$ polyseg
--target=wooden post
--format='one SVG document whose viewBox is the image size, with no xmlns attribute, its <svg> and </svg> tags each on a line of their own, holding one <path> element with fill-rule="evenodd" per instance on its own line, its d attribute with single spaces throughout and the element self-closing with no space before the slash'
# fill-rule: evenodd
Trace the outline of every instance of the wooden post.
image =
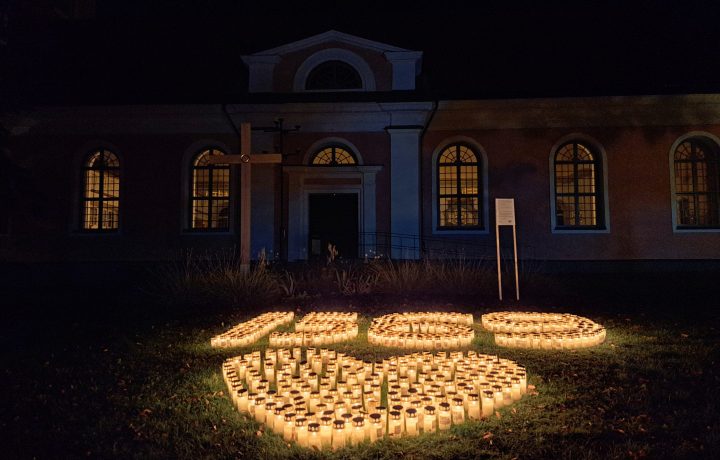
<svg viewBox="0 0 720 460">
<path fill-rule="evenodd" d="M 241 171 L 240 178 L 240 269 L 245 272 L 249 271 L 251 251 L 251 165 L 250 161 L 251 143 L 251 127 L 250 123 L 241 123 L 240 128 L 240 152 L 241 158 L 240 167 Z"/>
<path fill-rule="evenodd" d="M 240 123 L 240 153 L 233 155 L 221 155 L 211 156 L 208 160 L 210 164 L 240 164 L 240 184 L 239 188 L 240 200 L 240 269 L 246 273 L 249 269 L 251 257 L 251 181 L 252 177 L 251 168 L 252 163 L 269 164 L 278 164 L 282 162 L 282 155 L 277 153 L 251 154 L 251 123 Z"/>
</svg>

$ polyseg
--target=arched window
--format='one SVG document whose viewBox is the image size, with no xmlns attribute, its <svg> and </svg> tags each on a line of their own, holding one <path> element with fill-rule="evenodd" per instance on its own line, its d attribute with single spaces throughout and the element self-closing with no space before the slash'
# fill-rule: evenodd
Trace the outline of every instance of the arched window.
<svg viewBox="0 0 720 460">
<path fill-rule="evenodd" d="M 88 231 L 116 231 L 119 227 L 120 185 L 120 164 L 117 156 L 108 150 L 100 149 L 89 154 L 83 164 L 83 182 L 81 210 L 81 229 Z"/>
<path fill-rule="evenodd" d="M 347 90 L 362 89 L 362 80 L 356 69 L 348 63 L 338 60 L 329 60 L 318 65 L 310 71 L 306 81 L 305 90 Z"/>
<path fill-rule="evenodd" d="M 222 151 L 215 149 L 206 149 L 197 154 L 193 159 L 190 184 L 191 196 L 191 215 L 190 225 L 191 229 L 204 230 L 228 230 L 230 223 L 229 215 L 230 209 L 230 165 L 226 164 L 210 163 L 210 157 L 224 155 Z"/>
<path fill-rule="evenodd" d="M 587 145 L 576 141 L 571 141 L 560 145 L 555 152 L 553 161 L 554 171 L 555 229 L 605 229 L 604 212 L 602 158 Z"/>
<path fill-rule="evenodd" d="M 687 139 L 678 145 L 674 152 L 674 168 L 676 219 L 677 227 L 707 227 L 711 228 L 720 226 L 720 189 L 718 169 L 718 146 L 703 138 L 696 137 Z"/>
<path fill-rule="evenodd" d="M 313 157 L 311 163 L 313 165 L 327 166 L 348 165 L 354 165 L 358 163 L 355 157 L 352 153 L 340 146 L 330 146 L 318 151 Z"/>
<path fill-rule="evenodd" d="M 443 150 L 437 159 L 438 197 L 438 229 L 453 229 L 480 228 L 483 224 L 482 220 L 481 173 L 481 163 L 478 156 L 469 146 L 462 144 L 453 144 Z"/>
</svg>

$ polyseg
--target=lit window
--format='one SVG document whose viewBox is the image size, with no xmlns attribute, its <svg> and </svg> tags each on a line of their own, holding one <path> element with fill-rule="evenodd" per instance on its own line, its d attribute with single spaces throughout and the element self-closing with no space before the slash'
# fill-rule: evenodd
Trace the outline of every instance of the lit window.
<svg viewBox="0 0 720 460">
<path fill-rule="evenodd" d="M 720 226 L 720 189 L 718 169 L 718 156 L 717 147 L 706 141 L 696 138 L 683 141 L 676 149 L 674 153 L 674 166 L 675 196 L 677 223 L 678 227 L 707 227 L 711 228 Z"/>
<path fill-rule="evenodd" d="M 446 148 L 439 156 L 437 165 L 438 189 L 438 225 L 440 229 L 478 228 L 483 226 L 481 207 L 482 202 L 480 179 L 481 175 L 479 157 L 470 147 L 462 144 L 455 144 Z"/>
<path fill-rule="evenodd" d="M 81 208 L 81 229 L 88 231 L 116 231 L 119 227 L 120 181 L 120 165 L 117 156 L 108 150 L 99 150 L 89 154 L 83 165 L 83 188 Z"/>
<path fill-rule="evenodd" d="M 201 230 L 229 230 L 230 191 L 230 164 L 218 164 L 210 163 L 209 158 L 218 155 L 224 155 L 221 151 L 214 149 L 206 149 L 196 155 L 193 161 L 190 187 L 191 191 L 191 215 L 190 228 Z"/>
<path fill-rule="evenodd" d="M 560 146 L 557 150 L 554 157 L 554 175 L 555 227 L 567 229 L 600 229 L 605 228 L 601 184 L 603 183 L 600 156 L 592 152 L 588 146 L 577 142 L 569 142 Z"/>
<path fill-rule="evenodd" d="M 331 60 L 322 63 L 315 67 L 309 74 L 306 81 L 306 90 L 347 90 L 362 89 L 362 80 L 359 74 L 354 67 L 342 61 L 336 60 Z"/>
<path fill-rule="evenodd" d="M 330 147 L 326 147 L 315 154 L 312 161 L 312 165 L 332 166 L 343 165 L 355 165 L 357 162 L 353 154 L 341 147 L 337 146 L 332 146 Z"/>
</svg>

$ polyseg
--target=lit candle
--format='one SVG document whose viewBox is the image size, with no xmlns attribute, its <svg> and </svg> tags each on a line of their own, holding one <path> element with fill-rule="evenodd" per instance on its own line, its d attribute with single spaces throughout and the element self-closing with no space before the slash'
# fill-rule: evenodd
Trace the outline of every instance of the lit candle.
<svg viewBox="0 0 720 460">
<path fill-rule="evenodd" d="M 479 395 L 476 393 L 472 393 L 468 395 L 468 418 L 472 420 L 480 420 L 480 406 Z"/>
<path fill-rule="evenodd" d="M 424 410 L 423 425 L 423 433 L 430 433 L 435 432 L 436 426 L 436 408 L 433 406 L 425 406 Z"/>
<path fill-rule="evenodd" d="M 308 426 L 308 447 L 318 450 L 321 450 L 322 446 L 320 431 L 320 425 L 317 423 L 310 423 Z"/>
<path fill-rule="evenodd" d="M 306 423 L 308 421 L 304 418 L 297 418 L 295 421 L 295 433 L 294 435 L 295 439 L 301 447 L 308 447 L 308 431 Z"/>
<path fill-rule="evenodd" d="M 332 446 L 334 450 L 344 447 L 346 438 L 345 435 L 345 422 L 342 420 L 334 420 L 333 425 Z"/>
<path fill-rule="evenodd" d="M 403 426 L 402 422 L 401 413 L 397 411 L 390 411 L 389 416 L 390 418 L 388 422 L 388 435 L 391 437 L 400 437 L 403 432 Z"/>
<path fill-rule="evenodd" d="M 438 429 L 442 431 L 450 429 L 452 423 L 451 408 L 450 404 L 446 402 L 439 403 L 438 418 Z"/>
<path fill-rule="evenodd" d="M 325 416 L 320 418 L 320 438 L 321 444 L 323 448 L 331 447 L 332 433 L 332 424 L 333 418 Z"/>
<path fill-rule="evenodd" d="M 370 441 L 373 442 L 385 436 L 385 428 L 382 422 L 382 415 L 379 413 L 369 413 L 369 418 L 371 425 L 370 437 Z"/>
<path fill-rule="evenodd" d="M 494 394 L 492 390 L 483 390 L 482 393 L 482 417 L 486 418 L 492 416 L 494 409 Z"/>
<path fill-rule="evenodd" d="M 281 406 L 276 406 L 274 410 L 273 422 L 271 426 L 271 430 L 277 434 L 282 435 L 284 428 L 284 408 Z"/>
<path fill-rule="evenodd" d="M 361 443 L 365 440 L 365 425 L 363 417 L 354 417 L 352 420 L 353 424 L 352 439 L 352 445 L 357 445 Z"/>
<path fill-rule="evenodd" d="M 293 441 L 294 437 L 295 419 L 295 413 L 286 413 L 284 417 L 283 439 L 287 442 Z"/>
<path fill-rule="evenodd" d="M 408 436 L 416 436 L 418 433 L 418 421 L 417 412 L 415 408 L 410 408 L 405 411 L 405 424 L 406 432 Z"/>
<path fill-rule="evenodd" d="M 464 400 L 460 397 L 452 398 L 452 424 L 459 424 L 464 422 L 465 418 L 464 404 Z"/>
</svg>

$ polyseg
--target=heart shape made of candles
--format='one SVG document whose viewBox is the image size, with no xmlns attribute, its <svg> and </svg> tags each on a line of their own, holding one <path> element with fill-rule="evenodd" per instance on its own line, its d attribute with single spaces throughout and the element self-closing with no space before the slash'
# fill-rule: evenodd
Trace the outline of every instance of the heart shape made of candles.
<svg viewBox="0 0 720 460">
<path fill-rule="evenodd" d="M 587 318 L 570 314 L 525 312 L 509 312 L 505 311 L 491 313 L 483 315 L 481 319 L 482 326 L 487 330 L 495 333 L 495 341 L 497 345 L 509 347 L 545 349 L 567 349 L 589 347 L 602 343 L 606 337 L 606 331 L 603 326 Z"/>
<path fill-rule="evenodd" d="M 304 353 L 301 347 L 291 349 L 269 349 L 227 359 L 222 366 L 222 373 L 233 403 L 240 412 L 247 414 L 287 441 L 297 442 L 300 446 L 318 449 L 335 449 L 348 445 L 390 437 L 410 436 L 449 429 L 451 425 L 491 416 L 498 409 L 519 400 L 527 390 L 526 370 L 511 360 L 474 352 L 418 352 L 374 362 L 361 360 L 329 349 L 307 348 Z M 387 393 L 383 395 L 383 383 L 387 383 Z"/>
</svg>

